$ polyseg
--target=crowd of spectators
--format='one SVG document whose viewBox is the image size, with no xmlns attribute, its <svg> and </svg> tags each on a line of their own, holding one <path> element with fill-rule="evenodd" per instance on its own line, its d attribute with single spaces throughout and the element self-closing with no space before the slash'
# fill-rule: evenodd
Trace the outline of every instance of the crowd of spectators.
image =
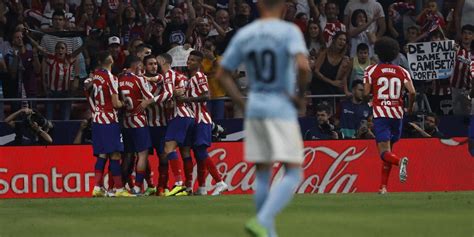
<svg viewBox="0 0 474 237">
<path fill-rule="evenodd" d="M 185 70 L 181 57 L 192 49 L 201 51 L 204 55 L 202 70 L 208 76 L 212 101 L 208 104 L 214 119 L 241 117 L 243 112 L 235 109 L 230 102 L 223 99 L 226 95 L 214 76 L 221 56 L 229 42 L 238 30 L 258 17 L 256 0 L 16 0 L 12 1 L 0 0 L 0 98 L 60 98 L 83 97 L 82 88 L 83 82 L 96 65 L 97 52 L 106 49 L 111 52 L 115 61 L 113 74 L 120 73 L 129 58 L 133 55 L 143 58 L 148 55 L 168 52 L 174 56 L 175 70 Z M 434 116 L 457 114 L 470 114 L 470 104 L 468 97 L 471 86 L 470 65 L 474 57 L 474 2 L 466 0 L 387 1 L 365 0 L 288 0 L 286 10 L 282 18 L 296 24 L 302 31 L 306 40 L 313 74 L 307 94 L 311 96 L 304 116 L 316 117 L 319 125 L 307 133 L 308 139 L 370 137 L 371 111 L 361 96 L 361 82 L 364 68 L 379 61 L 374 53 L 373 46 L 378 37 L 387 35 L 396 39 L 404 50 L 393 63 L 407 68 L 406 47 L 407 43 L 453 39 L 458 44 L 454 75 L 448 80 L 419 81 L 414 85 L 420 93 L 418 103 L 419 110 L 432 111 Z M 71 118 L 82 119 L 87 107 L 84 103 L 56 100 L 44 102 L 0 102 L 0 116 L 11 114 L 25 106 L 43 112 L 47 119 L 67 120 Z M 246 67 L 241 66 L 234 77 L 243 92 L 247 89 Z M 423 130 L 424 124 L 411 127 Z M 422 136 L 434 134 L 426 131 Z M 345 95 L 337 98 L 333 95 Z"/>
</svg>

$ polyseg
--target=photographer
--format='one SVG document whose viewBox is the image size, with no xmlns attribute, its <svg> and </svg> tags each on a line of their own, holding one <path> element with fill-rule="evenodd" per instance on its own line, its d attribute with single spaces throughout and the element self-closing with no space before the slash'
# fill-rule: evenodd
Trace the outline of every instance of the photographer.
<svg viewBox="0 0 474 237">
<path fill-rule="evenodd" d="M 317 126 L 314 127 L 307 130 L 304 135 L 304 140 L 330 139 L 339 139 L 339 136 L 336 130 L 335 131 L 335 126 L 329 121 L 331 108 L 327 105 L 325 104 L 321 104 L 316 107 Z"/>
<path fill-rule="evenodd" d="M 360 125 L 356 133 L 356 138 L 361 139 L 374 139 L 375 137 L 373 127 L 373 116 L 371 115 L 366 119 L 368 120 L 361 120 Z"/>
<path fill-rule="evenodd" d="M 441 138 L 445 135 L 444 134 L 440 132 L 438 128 L 439 120 L 436 114 L 432 113 L 428 113 L 424 118 L 423 126 L 420 125 L 415 122 L 409 122 L 409 124 L 412 128 L 411 133 L 413 137 L 424 138 L 428 138 L 432 137 Z"/>
<path fill-rule="evenodd" d="M 15 129 L 16 136 L 15 137 L 14 145 L 47 145 L 52 143 L 53 141 L 51 137 L 47 132 L 52 128 L 52 124 L 40 114 L 28 108 L 24 108 L 7 117 L 5 121 L 9 126 Z"/>
<path fill-rule="evenodd" d="M 91 119 L 86 119 L 88 120 L 82 120 L 78 131 L 73 142 L 73 144 L 92 144 L 92 136 L 91 123 Z"/>
</svg>

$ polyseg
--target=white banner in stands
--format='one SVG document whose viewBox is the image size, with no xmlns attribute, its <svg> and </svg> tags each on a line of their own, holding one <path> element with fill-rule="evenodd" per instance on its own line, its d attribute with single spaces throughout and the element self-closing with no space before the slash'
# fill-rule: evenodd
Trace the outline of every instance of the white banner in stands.
<svg viewBox="0 0 474 237">
<path fill-rule="evenodd" d="M 456 55 L 455 46 L 455 42 L 452 40 L 447 40 L 445 41 L 438 41 L 428 42 L 412 43 L 408 44 L 408 54 L 407 56 L 409 64 L 409 70 L 413 80 L 425 80 L 448 79 L 450 78 L 453 72 L 454 64 Z"/>
</svg>

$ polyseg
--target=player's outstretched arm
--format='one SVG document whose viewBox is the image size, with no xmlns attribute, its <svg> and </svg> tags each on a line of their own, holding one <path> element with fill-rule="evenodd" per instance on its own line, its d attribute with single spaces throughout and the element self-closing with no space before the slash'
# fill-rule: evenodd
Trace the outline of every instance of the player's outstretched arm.
<svg viewBox="0 0 474 237">
<path fill-rule="evenodd" d="M 229 71 L 221 67 L 222 68 L 219 68 L 216 74 L 216 79 L 217 77 L 221 85 L 236 105 L 245 110 L 245 100 L 244 102 L 243 96 L 232 78 L 232 73 Z"/>
</svg>

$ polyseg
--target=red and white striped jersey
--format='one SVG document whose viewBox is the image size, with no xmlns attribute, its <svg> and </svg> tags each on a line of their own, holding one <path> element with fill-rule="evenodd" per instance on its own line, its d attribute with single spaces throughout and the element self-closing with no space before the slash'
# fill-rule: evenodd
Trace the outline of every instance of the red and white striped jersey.
<svg viewBox="0 0 474 237">
<path fill-rule="evenodd" d="M 209 92 L 208 80 L 205 74 L 201 72 L 197 72 L 189 81 L 187 89 L 187 97 L 198 97 L 205 93 L 205 92 Z M 210 115 L 207 109 L 207 102 L 192 102 L 192 107 L 195 117 L 196 123 L 212 124 L 212 120 Z"/>
<path fill-rule="evenodd" d="M 118 79 L 109 71 L 105 69 L 97 69 L 93 74 L 92 80 L 93 86 L 92 91 L 92 95 L 94 99 L 94 112 L 93 122 L 100 124 L 105 124 L 118 123 L 117 111 L 114 107 L 112 101 L 112 95 L 118 95 Z"/>
<path fill-rule="evenodd" d="M 471 61 L 474 60 L 474 53 L 473 53 L 468 50 L 461 48 L 457 51 L 456 61 L 455 59 L 454 71 L 450 80 L 451 81 L 451 85 L 453 88 L 464 89 L 470 89 L 471 85 L 470 68 Z"/>
<path fill-rule="evenodd" d="M 471 60 L 471 68 L 470 66 L 471 70 L 471 80 L 473 80 L 474 78 L 474 60 Z"/>
<path fill-rule="evenodd" d="M 90 111 L 91 111 L 91 117 L 94 118 L 95 108 L 94 97 L 92 95 L 93 91 L 92 87 L 88 88 L 84 88 L 84 93 L 88 103 Z M 92 80 L 92 74 L 91 77 L 86 79 L 85 82 L 86 83 L 90 83 Z"/>
<path fill-rule="evenodd" d="M 165 112 L 165 108 L 163 103 L 154 103 L 147 108 L 148 121 L 148 125 L 151 127 L 162 126 L 166 126 L 167 124 L 167 117 Z M 153 95 L 154 96 L 158 96 L 164 92 L 164 88 L 163 84 L 164 82 L 164 78 L 160 73 L 156 76 L 151 78 L 151 80 L 149 80 L 145 75 L 145 80 L 146 78 L 150 87 L 150 91 Z"/>
<path fill-rule="evenodd" d="M 406 70 L 399 66 L 388 64 L 375 64 L 366 68 L 364 74 L 364 83 L 367 83 L 371 85 L 371 91 L 373 95 L 372 105 L 373 109 L 374 118 L 378 118 L 380 117 L 387 118 L 402 119 L 404 114 L 404 107 L 402 94 L 405 84 L 411 81 L 410 75 Z"/>
<path fill-rule="evenodd" d="M 47 73 L 49 89 L 53 91 L 65 91 L 69 89 L 70 81 L 74 81 L 73 72 L 75 59 L 68 56 L 64 59 L 60 59 L 53 55 L 48 55 L 46 59 L 48 73 Z"/>
<path fill-rule="evenodd" d="M 145 100 L 153 98 L 153 97 L 144 78 L 128 72 L 121 75 L 119 79 L 119 89 L 122 100 L 123 99 L 125 106 L 125 112 L 123 120 L 123 126 L 126 128 L 139 128 L 144 127 L 148 125 L 147 117 L 145 111 L 139 111 L 141 104 L 141 100 Z"/>
<path fill-rule="evenodd" d="M 163 93 L 161 93 L 157 96 L 154 97 L 155 102 L 164 104 L 167 116 L 169 120 L 176 117 L 194 117 L 191 108 L 185 103 L 177 103 L 173 97 L 173 93 L 175 89 L 184 88 L 185 90 L 187 83 L 187 79 L 184 75 L 176 73 L 176 72 L 170 69 L 165 73 L 163 87 L 164 88 Z"/>
</svg>

